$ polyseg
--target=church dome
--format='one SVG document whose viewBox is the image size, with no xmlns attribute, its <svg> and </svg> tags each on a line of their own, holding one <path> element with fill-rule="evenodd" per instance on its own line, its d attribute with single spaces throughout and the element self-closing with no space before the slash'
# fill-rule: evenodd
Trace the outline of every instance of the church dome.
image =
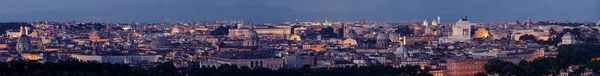
<svg viewBox="0 0 600 76">
<path fill-rule="evenodd" d="M 246 32 L 245 37 L 247 39 L 258 39 L 258 35 L 256 31 L 254 29 L 250 29 Z"/>
<path fill-rule="evenodd" d="M 570 40 L 573 39 L 574 35 L 569 32 L 567 32 L 564 36 L 563 34 L 562 40 L 568 40 L 566 39 Z"/>
<path fill-rule="evenodd" d="M 22 35 L 18 38 L 17 43 L 17 48 L 16 46 L 17 51 L 25 51 L 30 50 L 32 45 L 30 41 L 31 41 L 31 39 L 28 35 L 27 37 L 28 29 L 29 28 L 21 26 L 20 30 L 21 34 Z"/>
<path fill-rule="evenodd" d="M 378 40 L 389 40 L 389 38 L 388 34 L 384 33 L 379 33 L 381 34 L 377 34 L 379 35 L 375 38 Z"/>
<path fill-rule="evenodd" d="M 163 37 L 158 37 L 160 38 L 155 38 L 152 42 L 151 41 L 149 45 L 154 48 L 158 47 L 169 46 L 171 45 L 170 41 L 167 39 Z"/>
<path fill-rule="evenodd" d="M 17 44 L 26 43 L 30 43 L 31 38 L 30 37 L 25 35 L 21 35 L 20 38 L 18 38 Z"/>
<path fill-rule="evenodd" d="M 408 53 L 408 49 L 406 47 L 402 46 L 401 46 L 397 48 L 396 51 L 398 53 Z"/>
</svg>

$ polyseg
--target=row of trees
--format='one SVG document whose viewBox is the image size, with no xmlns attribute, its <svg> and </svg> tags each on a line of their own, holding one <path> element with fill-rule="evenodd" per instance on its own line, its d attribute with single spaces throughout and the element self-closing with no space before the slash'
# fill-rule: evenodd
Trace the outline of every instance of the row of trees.
<svg viewBox="0 0 600 76">
<path fill-rule="evenodd" d="M 7 62 L 0 63 L 0 76 L 73 76 L 433 76 L 425 69 L 420 69 L 420 66 L 404 66 L 396 68 L 390 66 L 378 65 L 359 67 L 356 66 L 343 68 L 310 68 L 306 67 L 298 69 L 284 68 L 275 70 L 263 68 L 254 68 L 252 69 L 244 66 L 240 67 L 233 65 L 222 65 L 218 67 L 200 67 L 186 68 L 184 69 L 175 67 L 172 62 L 161 63 L 155 67 L 146 68 L 144 67 L 130 67 L 129 65 L 123 64 L 100 63 L 96 62 L 72 61 L 62 61 L 54 63 L 41 63 L 34 61 L 13 61 Z"/>
<path fill-rule="evenodd" d="M 558 74 L 562 70 L 568 69 L 572 65 L 579 65 L 578 69 L 575 69 L 572 75 L 577 75 L 582 73 L 586 69 L 592 69 L 592 71 L 597 72 L 600 70 L 600 61 L 596 60 L 592 60 L 592 58 L 597 58 L 600 54 L 600 47 L 596 44 L 577 44 L 575 45 L 563 45 L 559 46 L 558 50 L 559 54 L 554 57 L 549 57 L 539 58 L 534 60 L 530 62 L 523 60 L 517 64 L 510 62 L 506 61 L 498 60 L 497 59 L 488 61 L 484 66 L 486 73 L 491 74 L 497 74 L 501 76 L 511 75 L 522 76 L 538 76 L 554 74 Z"/>
</svg>

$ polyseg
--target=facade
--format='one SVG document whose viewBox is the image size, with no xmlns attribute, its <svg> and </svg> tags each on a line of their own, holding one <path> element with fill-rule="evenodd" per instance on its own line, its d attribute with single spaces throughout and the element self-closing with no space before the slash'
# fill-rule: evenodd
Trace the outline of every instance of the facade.
<svg viewBox="0 0 600 76">
<path fill-rule="evenodd" d="M 452 60 L 448 60 L 447 63 L 446 74 L 444 75 L 453 76 L 472 76 L 479 72 L 485 72 L 485 70 L 483 66 L 487 63 L 488 60 L 486 59 L 450 59 Z"/>
<path fill-rule="evenodd" d="M 285 35 L 291 35 L 291 31 L 293 31 L 289 28 L 252 28 L 257 34 L 261 36 L 265 36 L 273 38 L 284 38 Z M 237 29 L 229 29 L 229 32 L 228 37 L 241 37 L 245 35 L 250 29 L 244 28 L 241 28 Z"/>
<path fill-rule="evenodd" d="M 467 21 L 466 17 L 459 20 L 459 21 L 452 26 L 452 34 L 448 37 L 442 38 L 440 42 L 443 43 L 463 42 L 465 42 L 471 39 L 471 35 L 470 30 L 471 32 L 471 26 L 475 25 L 475 24 L 468 21 Z"/>
<path fill-rule="evenodd" d="M 232 59 L 226 58 L 211 58 L 208 60 L 215 61 L 219 64 L 234 64 L 238 66 L 238 67 L 245 66 L 249 67 L 250 68 L 255 68 L 260 67 L 272 69 L 276 69 L 283 68 L 284 64 L 284 59 L 282 58 L 260 58 L 242 59 L 236 59 L 230 58 Z"/>
<path fill-rule="evenodd" d="M 378 35 L 376 39 L 376 47 L 379 48 L 388 48 L 390 43 L 389 35 L 385 33 L 382 33 L 378 34 Z"/>
<path fill-rule="evenodd" d="M 159 59 L 157 58 L 162 57 L 159 55 L 74 55 L 70 56 L 73 57 L 79 60 L 86 61 L 94 61 L 101 62 L 118 63 L 128 63 L 134 61 L 143 61 L 154 62 L 158 62 Z"/>
</svg>

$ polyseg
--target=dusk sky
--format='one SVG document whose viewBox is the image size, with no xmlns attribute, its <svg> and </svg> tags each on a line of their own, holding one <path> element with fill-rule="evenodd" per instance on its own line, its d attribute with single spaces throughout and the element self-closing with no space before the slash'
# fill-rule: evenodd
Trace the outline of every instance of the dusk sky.
<svg viewBox="0 0 600 76">
<path fill-rule="evenodd" d="M 443 23 L 455 22 L 461 16 L 468 15 L 471 20 L 477 22 L 495 22 L 523 20 L 530 18 L 534 20 L 567 21 L 596 21 L 600 20 L 600 0 L 0 0 L 0 22 L 27 21 L 35 21 L 39 20 L 48 21 L 89 21 L 112 22 L 158 22 L 191 21 L 238 20 L 242 19 L 251 22 L 269 22 L 292 21 L 298 19 L 301 21 L 322 21 L 326 18 L 332 21 L 354 21 L 363 19 L 371 21 L 386 22 L 413 21 L 422 21 L 427 18 L 430 21 L 437 16 L 441 17 Z"/>
</svg>

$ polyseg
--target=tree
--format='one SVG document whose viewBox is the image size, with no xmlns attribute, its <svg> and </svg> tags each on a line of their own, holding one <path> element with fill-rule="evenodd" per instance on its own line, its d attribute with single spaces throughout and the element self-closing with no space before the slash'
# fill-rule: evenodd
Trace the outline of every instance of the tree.
<svg viewBox="0 0 600 76">
<path fill-rule="evenodd" d="M 413 31 L 407 26 L 398 26 L 400 27 L 396 27 L 398 28 L 395 32 L 403 36 L 405 36 L 413 34 Z"/>
<path fill-rule="evenodd" d="M 587 63 L 586 64 L 585 66 L 590 69 L 594 72 L 600 72 L 597 70 L 600 70 L 600 61 L 598 60 L 595 60 L 591 61 Z"/>
<path fill-rule="evenodd" d="M 334 28 L 330 27 L 324 27 L 326 28 L 322 28 L 320 32 L 319 32 L 323 38 L 333 38 L 338 37 L 336 33 L 335 32 Z"/>
<path fill-rule="evenodd" d="M 536 41 L 537 39 L 535 36 L 527 34 L 521 36 L 520 35 L 519 40 L 526 41 Z"/>
<path fill-rule="evenodd" d="M 506 75 L 507 74 L 508 74 L 506 70 L 503 69 L 507 69 L 505 67 L 511 66 L 515 65 L 509 62 L 504 61 L 497 59 L 491 59 L 493 60 L 489 60 L 488 63 L 484 64 L 484 68 L 487 73 L 494 74 L 498 74 L 502 76 Z"/>
<path fill-rule="evenodd" d="M 557 55 L 558 62 L 561 62 L 560 66 L 561 68 L 565 68 L 569 66 L 570 65 L 576 65 L 583 64 L 586 62 L 591 60 L 591 56 L 589 55 L 590 51 L 589 53 L 582 45 L 562 45 L 560 46 L 559 46 L 557 51 L 559 52 Z"/>
<path fill-rule="evenodd" d="M 229 34 L 229 28 L 228 27 L 220 26 L 218 28 L 210 32 L 211 35 L 216 36 L 223 36 Z"/>
</svg>

